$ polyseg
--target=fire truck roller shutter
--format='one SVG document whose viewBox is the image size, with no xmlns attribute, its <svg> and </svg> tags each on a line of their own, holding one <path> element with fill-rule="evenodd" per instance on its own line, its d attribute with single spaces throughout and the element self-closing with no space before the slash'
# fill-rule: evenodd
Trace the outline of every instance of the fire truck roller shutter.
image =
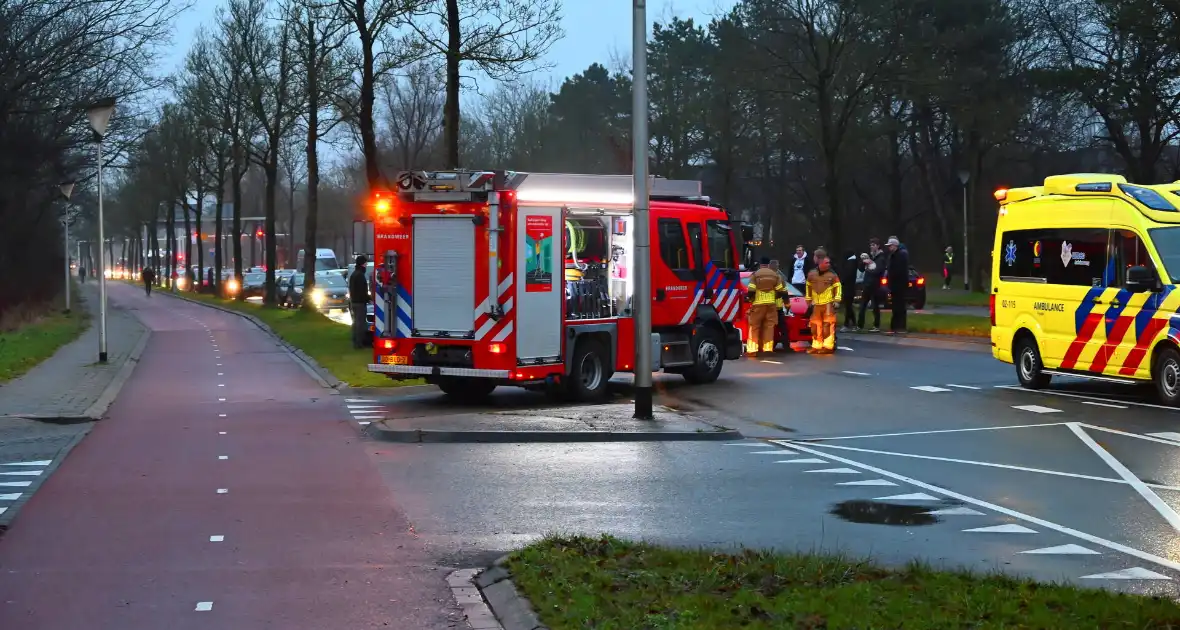
<svg viewBox="0 0 1180 630">
<path fill-rule="evenodd" d="M 475 226 L 470 215 L 415 216 L 413 231 L 413 281 L 412 328 L 425 337 L 443 331 L 453 336 L 474 335 L 475 253 Z"/>
</svg>

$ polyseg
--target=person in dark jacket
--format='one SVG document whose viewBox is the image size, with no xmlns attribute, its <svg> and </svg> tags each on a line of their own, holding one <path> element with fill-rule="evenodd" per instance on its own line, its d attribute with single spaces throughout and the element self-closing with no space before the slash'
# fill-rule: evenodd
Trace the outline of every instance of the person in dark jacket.
<svg viewBox="0 0 1180 630">
<path fill-rule="evenodd" d="M 881 303 L 882 299 L 881 278 L 885 276 L 887 255 L 881 248 L 879 239 L 871 238 L 869 246 L 869 252 L 861 257 L 861 267 L 864 272 L 864 278 L 860 306 L 857 323 L 858 329 L 863 330 L 865 326 L 865 318 L 868 305 L 871 300 L 874 320 L 870 332 L 880 332 Z"/>
<path fill-rule="evenodd" d="M 145 293 L 149 298 L 151 294 L 151 290 L 156 278 L 155 272 L 151 267 L 147 267 L 143 271 L 141 275 L 145 288 Z"/>
<path fill-rule="evenodd" d="M 953 272 L 954 256 L 953 249 L 951 246 L 947 246 L 944 251 L 943 278 L 944 276 L 943 290 L 949 290 L 951 286 Z"/>
<path fill-rule="evenodd" d="M 887 280 L 892 302 L 891 306 L 892 314 L 890 328 L 890 334 L 906 333 L 908 328 L 906 323 L 909 274 L 909 263 L 908 252 L 897 237 L 890 237 L 887 242 L 887 249 L 889 253 L 887 265 Z"/>
<path fill-rule="evenodd" d="M 366 273 L 367 260 L 365 256 L 361 255 L 356 257 L 354 270 L 349 278 L 349 291 L 352 322 L 352 339 L 354 348 L 359 349 L 364 347 L 367 328 L 367 305 L 369 301 L 369 288 Z"/>
<path fill-rule="evenodd" d="M 843 255 L 838 272 L 839 278 L 844 290 L 848 293 L 843 301 L 843 322 L 840 332 L 848 332 L 856 328 L 855 307 L 853 297 L 856 291 L 856 282 L 859 269 L 859 260 L 855 252 L 851 250 L 846 250 Z"/>
</svg>

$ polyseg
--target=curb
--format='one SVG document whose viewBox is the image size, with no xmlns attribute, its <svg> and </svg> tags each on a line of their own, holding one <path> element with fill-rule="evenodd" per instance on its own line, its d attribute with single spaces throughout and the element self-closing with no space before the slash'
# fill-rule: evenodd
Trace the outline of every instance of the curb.
<svg viewBox="0 0 1180 630">
<path fill-rule="evenodd" d="M 170 292 L 162 292 L 162 294 L 191 303 L 241 317 L 252 323 L 279 343 L 321 387 L 335 390 L 346 384 L 341 381 L 320 365 L 311 357 L 295 346 L 283 339 L 264 322 L 255 316 L 231 309 L 189 298 L 180 294 L 174 294 Z"/>
<path fill-rule="evenodd" d="M 529 601 L 519 594 L 505 565 L 508 555 L 496 560 L 492 567 L 485 569 L 466 569 L 454 572 L 447 578 L 457 602 L 464 610 L 468 622 L 474 630 L 549 630 L 538 619 Z"/>
<path fill-rule="evenodd" d="M 729 429 L 719 431 L 675 432 L 545 431 L 442 431 L 415 429 L 411 430 L 396 430 L 382 429 L 374 423 L 365 428 L 366 435 L 385 441 L 403 443 L 582 443 L 605 442 L 661 442 L 684 441 L 729 441 L 746 439 L 739 431 Z"/>
</svg>

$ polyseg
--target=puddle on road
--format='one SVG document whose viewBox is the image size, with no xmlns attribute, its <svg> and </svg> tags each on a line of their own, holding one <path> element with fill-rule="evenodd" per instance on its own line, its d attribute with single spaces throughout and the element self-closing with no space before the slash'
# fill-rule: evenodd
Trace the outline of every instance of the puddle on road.
<svg viewBox="0 0 1180 630">
<path fill-rule="evenodd" d="M 829 513 L 849 522 L 867 524 L 878 524 L 896 526 L 911 526 L 928 525 L 940 522 L 939 517 L 925 513 L 935 508 L 928 505 L 914 505 L 887 503 L 878 501 L 866 500 L 849 500 L 834 505 Z"/>
</svg>

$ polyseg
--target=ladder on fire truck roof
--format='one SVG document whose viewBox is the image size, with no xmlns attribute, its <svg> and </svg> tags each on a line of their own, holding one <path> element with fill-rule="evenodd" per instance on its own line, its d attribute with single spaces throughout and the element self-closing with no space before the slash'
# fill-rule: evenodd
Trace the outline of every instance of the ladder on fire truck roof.
<svg viewBox="0 0 1180 630">
<path fill-rule="evenodd" d="M 398 174 L 395 185 L 400 196 L 411 201 L 457 202 L 486 199 L 486 194 L 494 190 L 514 190 L 519 203 L 580 206 L 607 206 L 628 207 L 633 205 L 633 178 L 628 175 L 604 175 L 478 171 L 459 170 L 455 171 L 404 171 Z M 709 203 L 709 197 L 702 195 L 702 182 L 695 180 L 672 180 L 652 176 L 650 180 L 649 194 L 651 199 L 700 203 Z"/>
</svg>

